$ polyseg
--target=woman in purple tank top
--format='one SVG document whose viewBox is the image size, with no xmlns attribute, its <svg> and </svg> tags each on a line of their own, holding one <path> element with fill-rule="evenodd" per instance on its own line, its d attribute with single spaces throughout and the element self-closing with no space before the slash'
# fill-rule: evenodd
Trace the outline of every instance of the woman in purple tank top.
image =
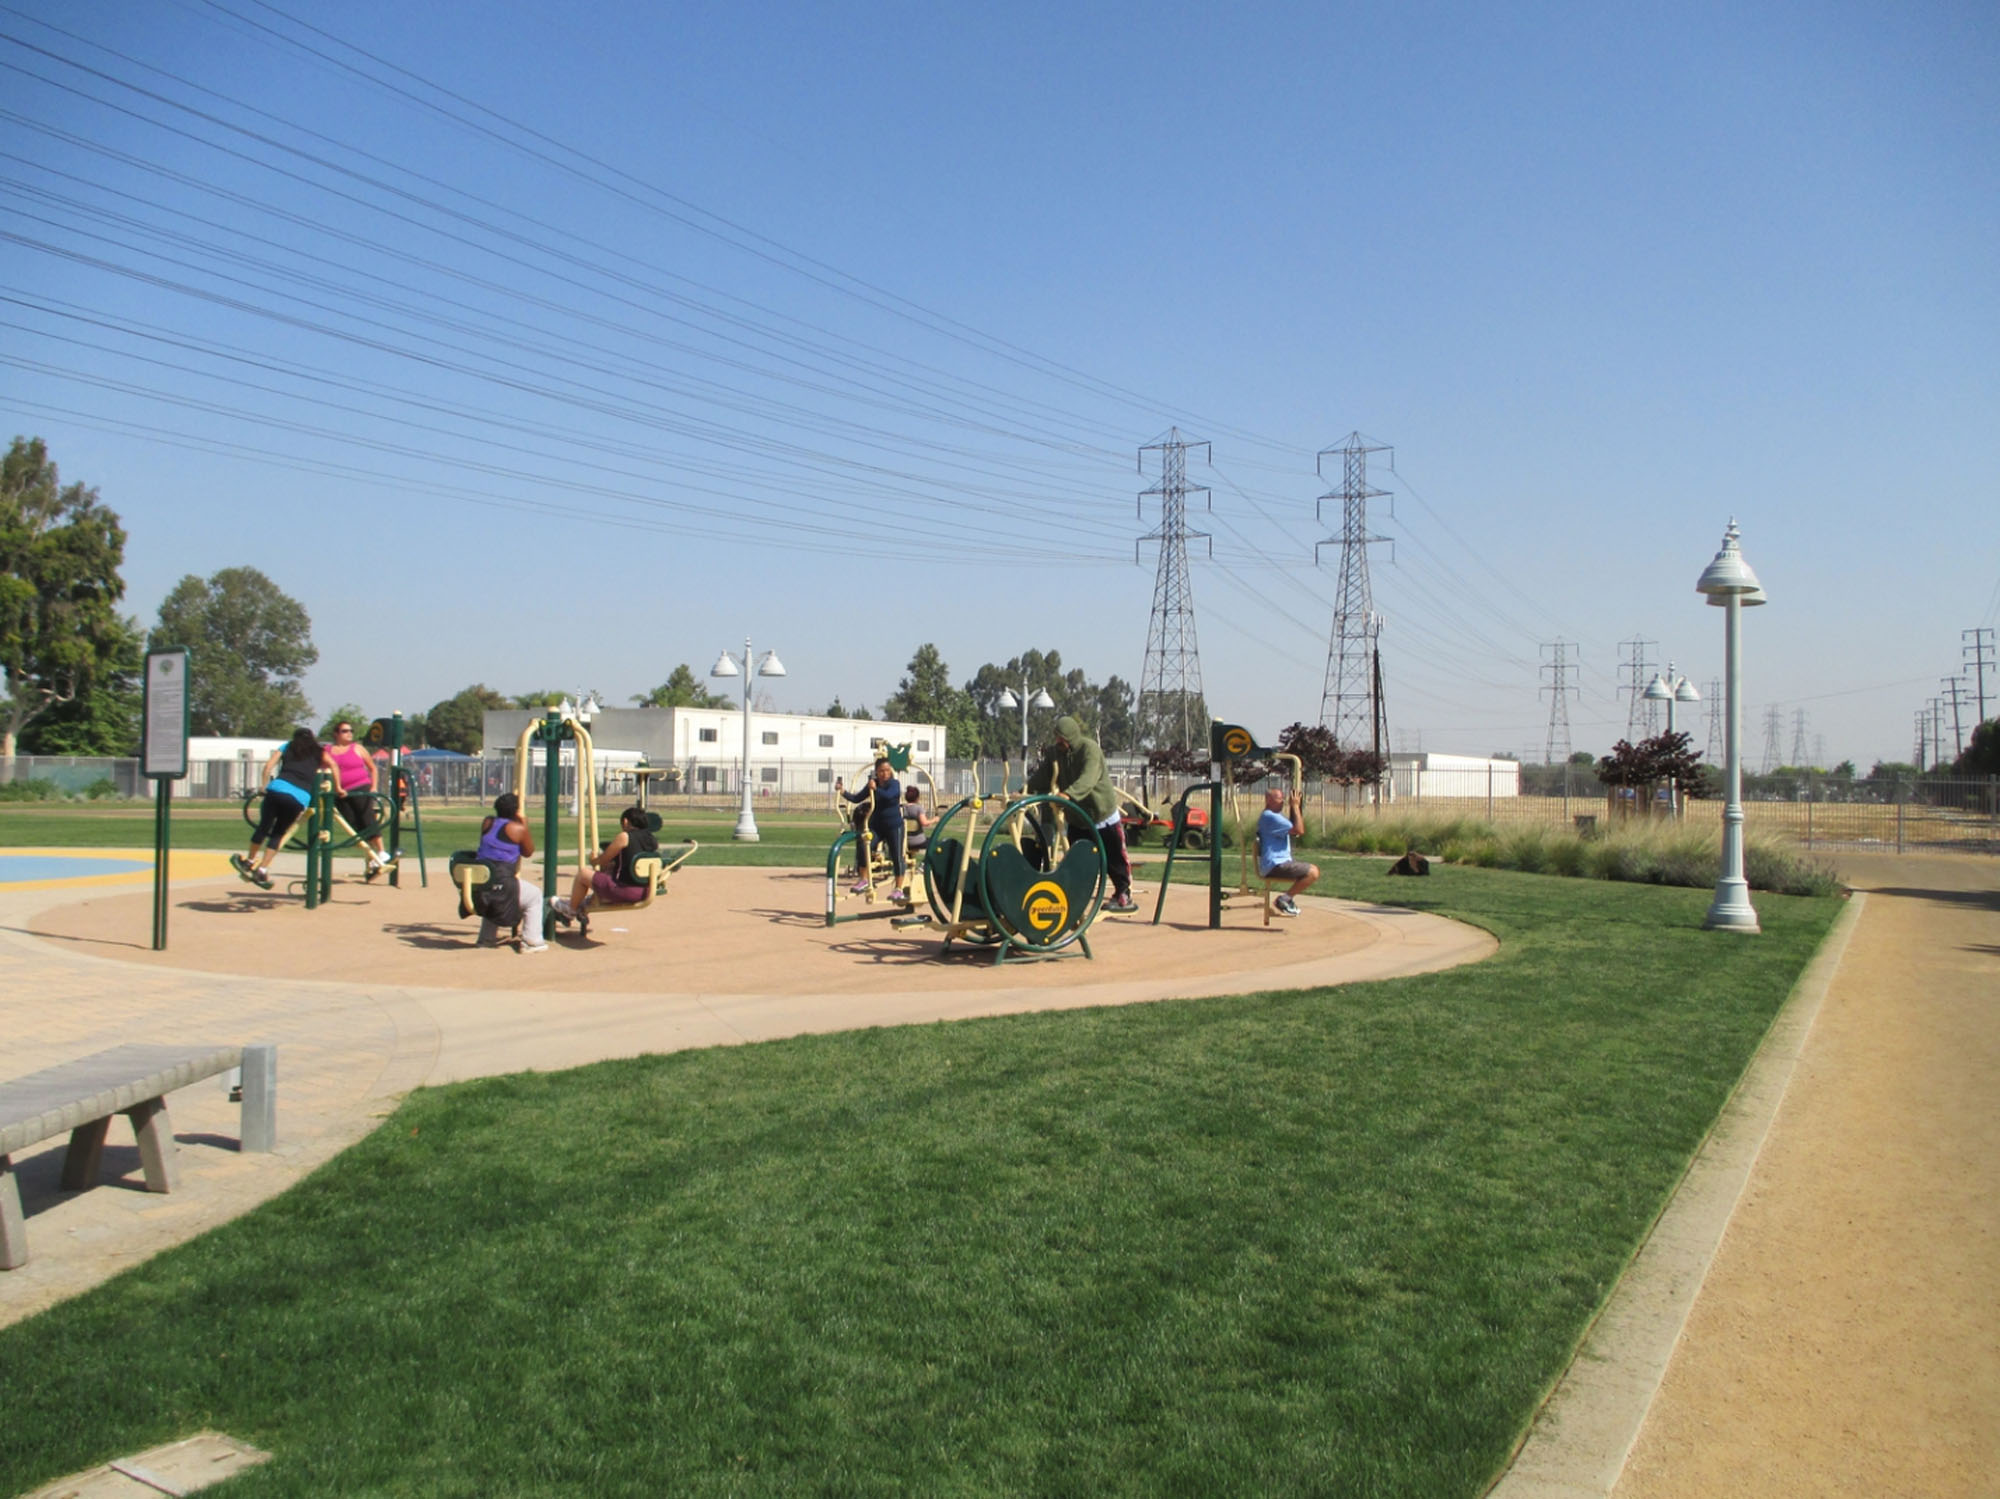
<svg viewBox="0 0 2000 1499">
<path fill-rule="evenodd" d="M 521 953 L 536 953 L 548 950 L 543 934 L 542 893 L 538 887 L 518 877 L 520 863 L 535 852 L 532 833 L 521 814 L 519 795 L 509 792 L 495 799 L 494 813 L 482 822 L 477 857 L 501 866 L 512 866 L 517 881 L 522 930 Z M 477 944 L 482 947 L 495 947 L 499 945 L 498 923 L 491 917 L 483 916 Z"/>
</svg>

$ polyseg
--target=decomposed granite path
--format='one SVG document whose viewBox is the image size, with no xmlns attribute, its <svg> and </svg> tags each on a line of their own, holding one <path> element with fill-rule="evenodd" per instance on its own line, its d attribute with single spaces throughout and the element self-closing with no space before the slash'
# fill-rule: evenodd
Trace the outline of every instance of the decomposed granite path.
<svg viewBox="0 0 2000 1499">
<path fill-rule="evenodd" d="M 2000 1494 L 2000 861 L 1978 857 L 1865 855 L 1834 860 L 1867 901 L 1800 1057 L 1792 1080 L 1615 1492 L 1616 1499 L 1694 1499 L 1698 1496 L 1853 1496 L 1857 1499 L 1992 1499 Z"/>
</svg>

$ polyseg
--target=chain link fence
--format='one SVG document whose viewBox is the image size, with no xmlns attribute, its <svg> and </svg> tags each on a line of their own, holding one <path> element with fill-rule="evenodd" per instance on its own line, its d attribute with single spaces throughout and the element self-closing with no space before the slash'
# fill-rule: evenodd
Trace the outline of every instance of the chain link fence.
<svg viewBox="0 0 2000 1499">
<path fill-rule="evenodd" d="M 1743 777 L 1746 826 L 1751 833 L 1787 838 L 1807 848 L 1852 848 L 1902 851 L 1951 849 L 2000 855 L 2000 778 L 1861 779 L 1816 774 Z M 1413 787 L 1375 787 L 1308 781 L 1307 814 L 1316 820 L 1341 814 L 1466 817 L 1502 826 L 1564 826 L 1591 831 L 1634 817 L 1675 815 L 1665 801 L 1642 805 L 1629 791 L 1604 786 L 1585 766 L 1521 766 L 1518 787 L 1503 785 L 1491 771 L 1431 772 Z M 19 756 L 0 760 L 0 802 L 147 798 L 152 793 L 134 758 Z M 757 807 L 779 812 L 831 810 L 836 782 L 851 787 L 867 767 L 782 759 L 749 765 Z M 432 803 L 487 803 L 513 785 L 513 754 L 408 763 L 420 797 Z M 684 766 L 649 769 L 648 801 L 685 810 L 731 811 L 741 804 L 742 766 L 693 761 Z M 940 802 L 1019 785 L 1020 770 L 994 761 L 939 760 L 916 765 L 905 783 L 927 786 Z M 174 787 L 177 798 L 230 801 L 259 785 L 262 762 L 231 759 L 191 762 L 189 776 Z M 639 779 L 633 766 L 600 767 L 597 793 L 608 801 L 638 796 Z M 1146 799 L 1161 812 L 1198 776 L 1154 777 Z M 1266 786 L 1287 784 L 1274 776 L 1237 789 L 1238 812 L 1253 816 Z M 1681 817 L 1719 817 L 1719 801 L 1684 802 Z M 530 765 L 529 797 L 543 795 L 544 766 Z M 560 795 L 575 795 L 575 768 L 562 765 Z M 1129 790 L 1141 790 L 1135 766 L 1117 777 Z"/>
</svg>

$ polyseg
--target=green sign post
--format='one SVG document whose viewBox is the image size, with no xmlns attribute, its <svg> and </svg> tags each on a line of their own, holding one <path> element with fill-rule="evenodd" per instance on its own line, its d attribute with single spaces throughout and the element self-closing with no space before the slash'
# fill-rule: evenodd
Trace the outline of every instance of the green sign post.
<svg viewBox="0 0 2000 1499">
<path fill-rule="evenodd" d="M 172 782 L 187 775 L 190 721 L 190 698 L 188 689 L 189 653 L 186 647 L 149 651 L 145 658 L 142 734 L 142 774 L 154 781 L 156 794 L 155 841 L 155 874 L 152 934 L 152 950 L 165 951 L 167 944 L 168 881 L 170 850 L 170 807 Z"/>
</svg>

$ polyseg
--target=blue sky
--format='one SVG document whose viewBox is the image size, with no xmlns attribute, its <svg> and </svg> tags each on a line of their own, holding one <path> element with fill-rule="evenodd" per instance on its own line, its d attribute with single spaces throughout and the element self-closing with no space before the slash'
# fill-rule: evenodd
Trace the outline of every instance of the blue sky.
<svg viewBox="0 0 2000 1499">
<path fill-rule="evenodd" d="M 2000 250 L 2000 19 L 1990 6 L 1538 7 L 593 7 L 347 5 L 335 13 L 243 0 L 76 6 L 0 1 L 0 412 L 126 518 L 130 607 L 147 621 L 179 576 L 252 564 L 309 607 L 322 657 L 306 683 L 315 705 L 419 709 L 463 686 L 595 688 L 617 702 L 749 635 L 785 656 L 778 707 L 882 702 L 918 643 L 936 641 L 958 676 L 1031 647 L 1137 682 L 1154 582 L 1135 455 L 1173 427 L 1213 445 L 1193 576 L 1204 682 L 1215 710 L 1264 731 L 1318 717 L 1335 585 L 1313 459 L 1355 429 L 1394 449 L 1372 572 L 1396 744 L 1540 758 L 1549 719 L 1543 644 L 1563 639 L 1582 666 L 1571 741 L 1600 752 L 1627 729 L 1619 666 L 1634 638 L 1703 685 L 1720 673 L 1721 625 L 1691 589 L 1732 514 L 1772 600 L 1746 626 L 1746 734 L 1754 763 L 1769 709 L 1828 761 L 1910 757 L 1915 716 L 1963 661 L 1961 631 L 2000 623 L 2000 304 L 1992 271 Z M 493 607 L 519 621 L 511 650 L 487 655 Z"/>
</svg>

